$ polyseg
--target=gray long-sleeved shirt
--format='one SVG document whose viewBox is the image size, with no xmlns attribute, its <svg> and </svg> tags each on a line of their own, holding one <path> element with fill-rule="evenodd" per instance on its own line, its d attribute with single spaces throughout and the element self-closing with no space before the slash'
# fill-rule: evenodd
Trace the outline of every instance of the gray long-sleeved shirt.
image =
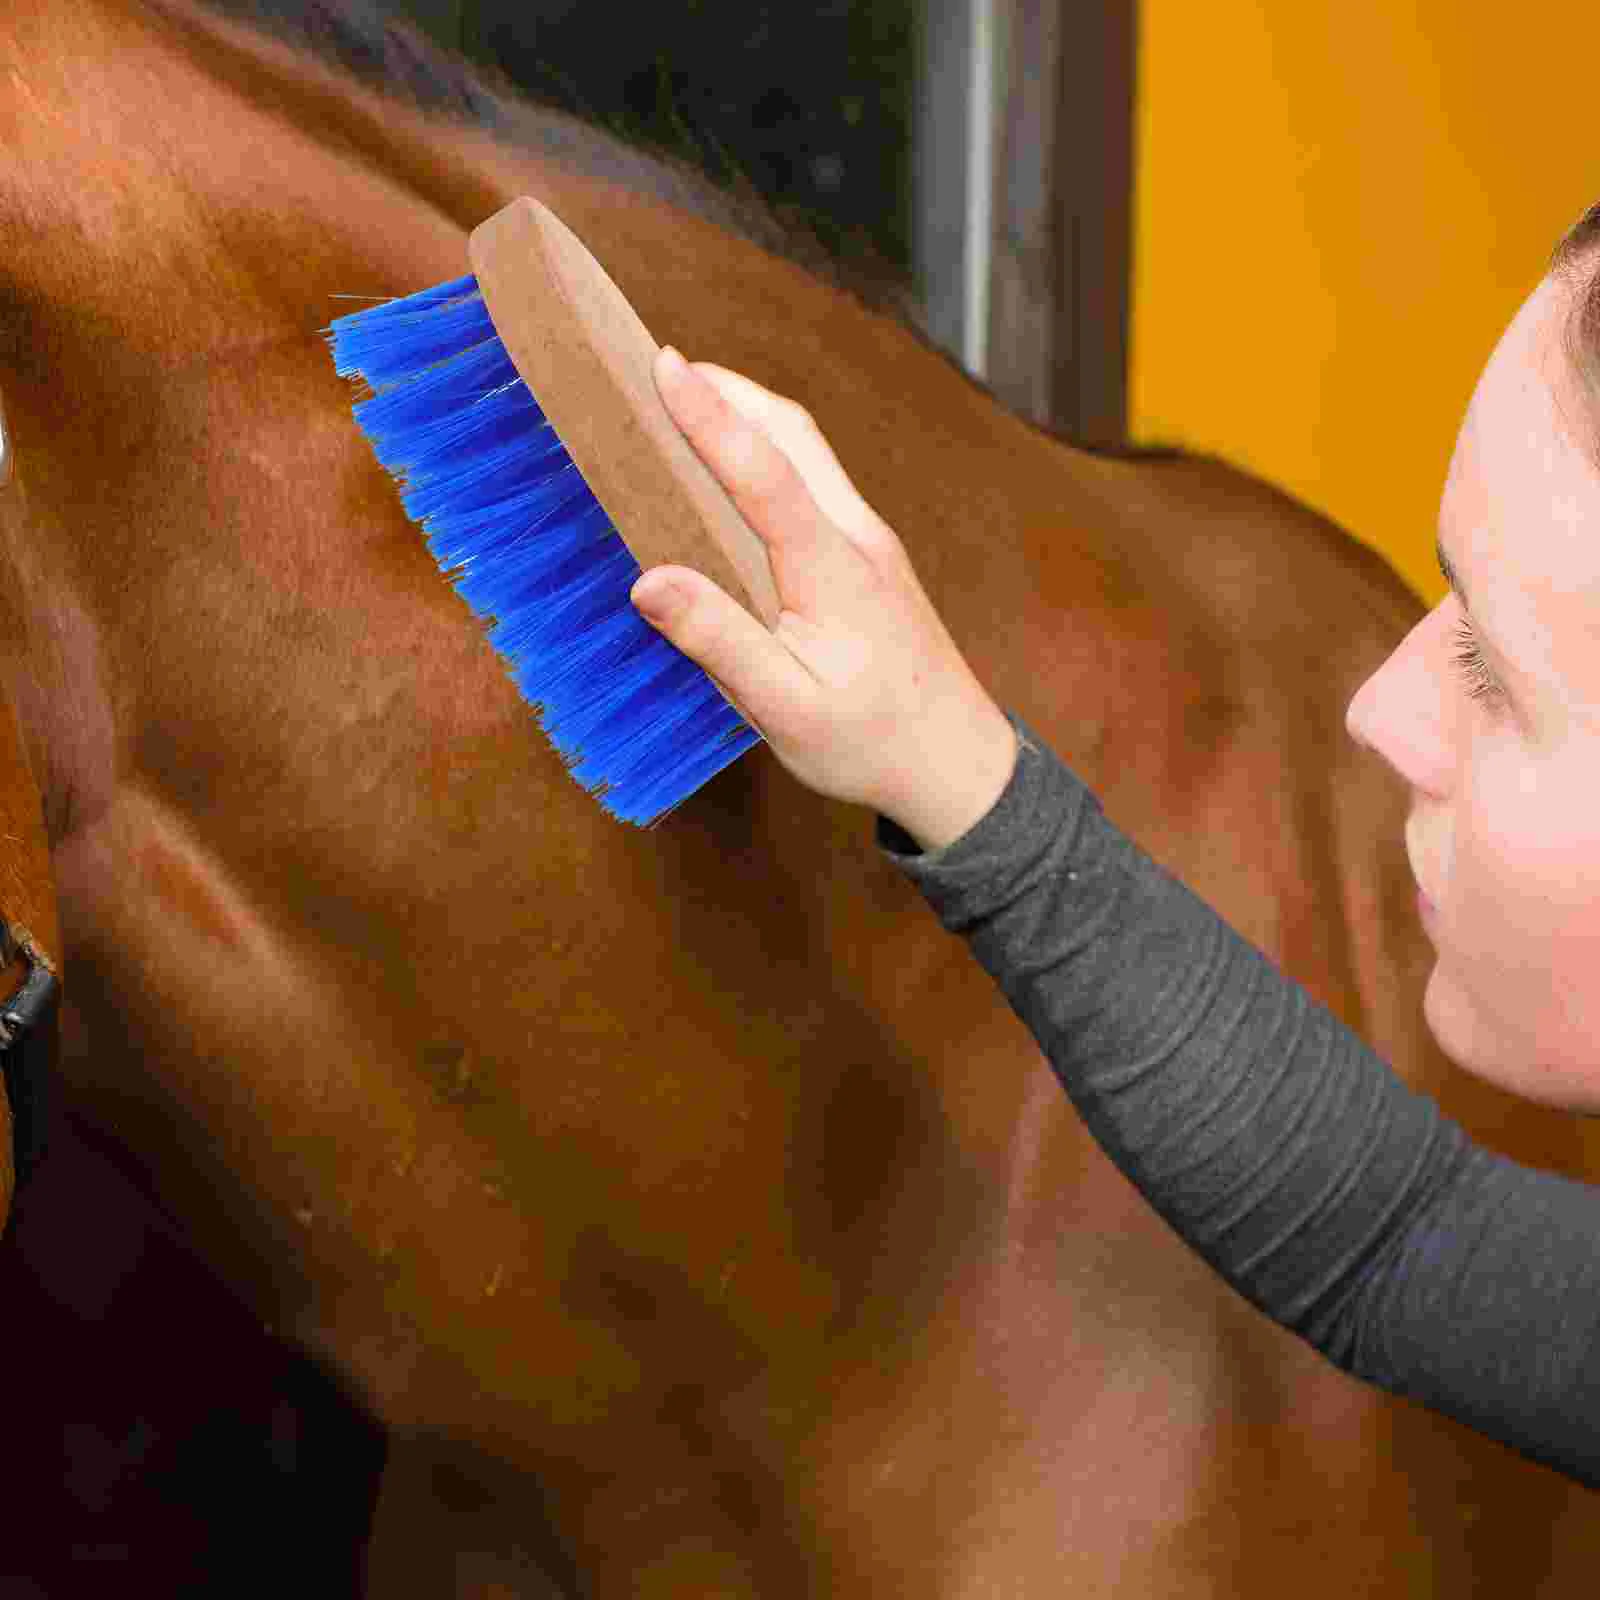
<svg viewBox="0 0 1600 1600">
<path fill-rule="evenodd" d="M 877 816 L 876 844 L 915 883 L 949 931 L 962 936 L 1034 1036 L 1096 1140 L 1168 1223 L 1242 1295 L 1349 1373 L 1433 1407 L 1591 1486 L 1600 1487 L 1600 1189 L 1516 1164 L 1477 1145 L 1430 1100 L 1412 1093 L 1362 1041 L 1107 820 L 1093 793 L 1011 712 L 1020 747 L 1014 775 L 992 809 L 954 844 L 925 854 L 897 824 Z"/>
</svg>

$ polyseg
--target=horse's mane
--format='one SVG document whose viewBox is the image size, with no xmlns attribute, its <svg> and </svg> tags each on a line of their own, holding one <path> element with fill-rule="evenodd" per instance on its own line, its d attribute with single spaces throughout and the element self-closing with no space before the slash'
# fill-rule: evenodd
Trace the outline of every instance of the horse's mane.
<svg viewBox="0 0 1600 1600">
<path fill-rule="evenodd" d="M 915 339 L 1005 409 L 1011 409 L 990 386 L 966 370 L 952 353 L 930 340 L 911 274 L 864 241 L 853 244 L 849 255 L 837 252 L 795 211 L 773 204 L 736 166 L 725 188 L 700 167 L 668 149 L 641 149 L 600 124 L 591 114 L 560 107 L 496 69 L 441 47 L 411 22 L 385 14 L 381 0 L 198 0 L 204 8 L 254 26 L 418 110 L 472 126 L 512 146 L 557 156 L 569 168 L 676 206 L 786 259 L 903 325 Z M 1059 426 L 1025 421 L 1089 454 L 1128 459 L 1184 459 L 1190 452 L 1169 444 L 1089 443 Z"/>
</svg>

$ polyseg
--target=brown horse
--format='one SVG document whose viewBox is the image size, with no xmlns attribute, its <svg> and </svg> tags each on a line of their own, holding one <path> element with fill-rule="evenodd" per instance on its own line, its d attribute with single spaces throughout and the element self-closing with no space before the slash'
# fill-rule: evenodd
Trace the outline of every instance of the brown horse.
<svg viewBox="0 0 1600 1600">
<path fill-rule="evenodd" d="M 61 1064 L 66 1083 L 259 1318 L 341 1377 L 388 1430 L 390 1451 L 370 1545 L 372 1595 L 800 1596 L 1157 1595 L 1592 1593 L 1600 1532 L 1583 1491 L 1466 1430 L 1347 1379 L 1242 1303 L 1177 1243 L 1087 1137 L 1033 1042 L 975 963 L 872 847 L 869 816 L 810 796 L 757 750 L 649 834 L 614 823 L 569 778 L 357 433 L 319 330 L 356 295 L 400 294 L 462 273 L 469 228 L 519 193 L 548 202 L 605 263 L 657 337 L 746 373 L 811 409 L 861 490 L 900 533 L 931 597 L 980 676 L 1093 784 L 1112 818 L 1481 1138 L 1523 1159 L 1586 1175 L 1598 1160 L 1576 1120 L 1522 1107 L 1453 1071 L 1426 1038 L 1401 786 L 1343 733 L 1346 701 L 1422 613 L 1388 566 L 1320 517 L 1214 460 L 1095 457 L 1018 420 L 892 312 L 789 260 L 770 225 L 719 204 L 715 189 L 411 49 L 387 91 L 185 0 L 10 0 L 0 36 L 0 386 L 16 438 L 17 480 L 0 499 L 1 664 L 42 789 L 70 974 Z"/>
</svg>

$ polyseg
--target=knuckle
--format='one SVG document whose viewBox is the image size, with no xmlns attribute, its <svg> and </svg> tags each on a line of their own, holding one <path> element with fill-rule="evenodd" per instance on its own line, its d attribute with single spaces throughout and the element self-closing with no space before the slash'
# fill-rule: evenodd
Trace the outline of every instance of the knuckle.
<svg viewBox="0 0 1600 1600">
<path fill-rule="evenodd" d="M 718 427 L 714 442 L 715 451 L 731 477 L 741 485 L 749 485 L 759 472 L 762 460 L 761 440 L 757 432 L 735 417 L 731 417 Z"/>
<path fill-rule="evenodd" d="M 752 435 L 748 445 L 749 456 L 746 477 L 750 492 L 755 498 L 765 501 L 780 499 L 786 495 L 794 469 L 787 455 L 768 441 Z"/>
<path fill-rule="evenodd" d="M 719 631 L 714 622 L 709 622 L 697 602 L 691 599 L 685 603 L 674 621 L 672 641 L 681 652 L 702 665 L 717 656 Z"/>
</svg>

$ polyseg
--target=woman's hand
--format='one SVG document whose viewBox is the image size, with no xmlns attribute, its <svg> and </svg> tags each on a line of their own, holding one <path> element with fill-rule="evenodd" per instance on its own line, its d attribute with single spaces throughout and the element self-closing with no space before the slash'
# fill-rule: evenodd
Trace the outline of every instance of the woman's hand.
<svg viewBox="0 0 1600 1600">
<path fill-rule="evenodd" d="M 807 411 L 733 371 L 708 363 L 687 364 L 668 346 L 658 355 L 654 381 L 670 414 L 766 547 L 783 612 L 771 631 L 709 579 L 681 565 L 652 568 L 633 585 L 632 602 L 657 630 L 716 681 L 794 776 L 819 794 L 871 807 L 902 826 L 927 851 L 952 843 L 988 812 L 1009 781 L 1018 751 L 1012 725 L 969 668 L 918 582 L 899 538 L 859 495 Z"/>
</svg>

